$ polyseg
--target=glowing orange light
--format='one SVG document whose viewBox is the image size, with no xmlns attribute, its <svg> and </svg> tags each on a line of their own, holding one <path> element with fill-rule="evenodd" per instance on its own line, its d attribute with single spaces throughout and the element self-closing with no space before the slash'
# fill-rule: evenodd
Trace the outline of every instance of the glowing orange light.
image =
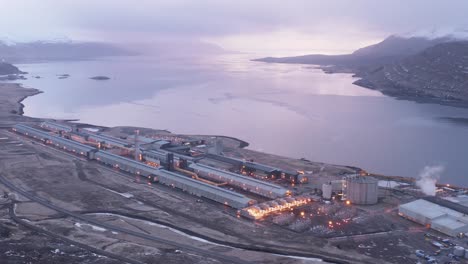
<svg viewBox="0 0 468 264">
<path fill-rule="evenodd" d="M 351 203 L 348 199 L 346 202 L 346 205 L 350 205 Z"/>
</svg>

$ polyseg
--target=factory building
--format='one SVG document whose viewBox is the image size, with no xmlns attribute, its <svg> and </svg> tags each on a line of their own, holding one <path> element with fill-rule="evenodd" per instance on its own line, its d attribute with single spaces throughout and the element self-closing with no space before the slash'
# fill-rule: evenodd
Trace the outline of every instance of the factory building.
<svg viewBox="0 0 468 264">
<path fill-rule="evenodd" d="M 95 152 L 98 150 L 95 148 L 90 146 L 71 140 L 56 136 L 51 136 L 47 142 L 57 147 L 63 148 L 65 150 L 81 155 L 85 156 L 89 159 L 94 159 L 95 157 Z"/>
<path fill-rule="evenodd" d="M 115 137 L 109 136 L 102 134 L 93 134 L 89 133 L 88 136 L 88 140 L 94 142 L 101 143 L 101 146 L 108 148 L 117 147 L 126 149 L 132 147 L 132 144 L 124 140 Z"/>
<path fill-rule="evenodd" d="M 67 125 L 64 125 L 59 123 L 47 121 L 42 123 L 41 124 L 40 126 L 45 129 L 56 132 L 66 132 L 68 133 L 73 131 L 72 127 Z"/>
<path fill-rule="evenodd" d="M 142 156 L 144 160 L 158 164 L 170 165 L 171 162 L 167 161 L 169 157 L 168 154 L 172 154 L 173 156 L 172 158 L 174 163 L 178 164 L 182 162 L 193 161 L 198 160 L 195 158 L 190 156 L 184 155 L 177 153 L 172 153 L 168 151 L 160 149 L 154 149 L 150 150 L 143 150 Z"/>
<path fill-rule="evenodd" d="M 152 138 L 137 135 L 137 141 L 139 142 L 141 147 L 148 150 L 153 149 L 159 149 L 167 147 L 171 145 L 171 141 L 163 140 Z M 127 140 L 131 142 L 135 142 L 135 135 L 127 136 Z"/>
<path fill-rule="evenodd" d="M 95 155 L 96 160 L 124 171 L 129 172 L 133 174 L 137 174 L 141 175 L 146 176 L 152 175 L 157 170 L 153 167 L 145 164 L 134 160 L 117 155 L 105 151 L 99 150 Z"/>
<path fill-rule="evenodd" d="M 212 180 L 229 183 L 227 184 L 238 187 L 242 189 L 258 195 L 273 199 L 278 197 L 282 197 L 290 192 L 286 189 L 277 185 L 266 182 L 230 172 L 222 170 L 212 167 L 195 163 L 189 164 L 189 166 L 198 176 Z"/>
<path fill-rule="evenodd" d="M 351 203 L 361 205 L 370 205 L 378 203 L 378 180 L 372 177 L 366 176 L 358 176 L 354 175 L 346 177 L 343 187 L 343 198 L 350 201 Z"/>
<path fill-rule="evenodd" d="M 49 139 L 52 135 L 48 133 L 48 132 L 33 128 L 32 127 L 21 124 L 17 124 L 11 129 L 14 131 L 34 138 L 45 142 Z"/>
<path fill-rule="evenodd" d="M 37 139 L 61 148 L 68 151 L 85 156 L 89 159 L 94 159 L 96 149 L 92 147 L 67 139 L 54 135 L 48 133 L 44 131 L 20 124 L 18 124 L 13 127 L 13 130 L 17 132 Z"/>
<path fill-rule="evenodd" d="M 157 182 L 180 189 L 193 195 L 206 198 L 229 206 L 237 209 L 241 209 L 256 203 L 256 201 L 235 192 L 231 191 L 206 183 L 169 171 L 160 169 L 154 173 L 154 181 Z"/>
<path fill-rule="evenodd" d="M 460 212 L 424 199 L 420 199 L 399 206 L 399 215 L 417 223 L 424 225 L 447 235 L 455 237 L 459 234 L 468 232 L 468 217 L 466 213 Z"/>
<path fill-rule="evenodd" d="M 279 169 L 266 165 L 254 162 L 249 161 L 245 161 L 243 164 L 243 171 L 245 171 L 248 173 L 261 173 L 265 174 L 268 178 L 273 178 L 273 179 L 281 177 L 281 172 Z"/>
<path fill-rule="evenodd" d="M 246 173 L 250 175 L 255 175 L 259 176 L 258 173 L 265 175 L 265 177 L 274 179 L 277 178 L 287 179 L 293 183 L 304 183 L 308 181 L 308 179 L 306 176 L 295 171 L 284 170 L 267 165 L 251 161 L 247 161 L 230 157 L 208 153 L 205 158 L 211 159 L 228 164 L 232 165 L 234 170 L 238 170 Z"/>
</svg>

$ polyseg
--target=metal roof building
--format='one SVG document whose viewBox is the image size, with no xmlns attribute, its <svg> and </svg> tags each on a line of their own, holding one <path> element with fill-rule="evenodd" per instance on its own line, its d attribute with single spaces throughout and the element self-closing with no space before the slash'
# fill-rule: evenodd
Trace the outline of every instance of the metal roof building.
<svg viewBox="0 0 468 264">
<path fill-rule="evenodd" d="M 56 131 L 72 132 L 72 130 L 73 130 L 71 126 L 69 126 L 62 124 L 54 122 L 46 121 L 40 124 L 41 127 L 49 130 Z"/>
<path fill-rule="evenodd" d="M 131 173 L 146 176 L 153 174 L 158 170 L 153 167 L 140 162 L 108 152 L 100 150 L 95 154 L 96 160 L 101 162 Z"/>
<path fill-rule="evenodd" d="M 125 148 L 130 147 L 132 144 L 124 140 L 114 137 L 102 134 L 94 134 L 88 133 L 88 140 L 90 139 L 96 142 L 103 142 L 108 145 L 116 147 Z"/>
<path fill-rule="evenodd" d="M 57 147 L 61 147 L 66 150 L 87 156 L 90 159 L 94 159 L 96 148 L 87 145 L 71 140 L 56 136 L 50 136 L 49 141 L 49 143 L 54 145 Z"/>
<path fill-rule="evenodd" d="M 222 170 L 212 167 L 200 164 L 193 163 L 188 166 L 196 172 L 199 176 L 223 182 L 227 182 L 229 184 L 243 189 L 250 192 L 266 197 L 271 198 L 275 198 L 283 196 L 287 194 L 288 190 L 280 186 L 263 181 L 248 177 L 238 174 Z"/>
<path fill-rule="evenodd" d="M 203 182 L 175 173 L 165 170 L 160 169 L 155 172 L 154 180 L 163 184 L 177 188 L 196 196 L 203 197 L 232 207 L 238 209 L 244 208 L 257 202 L 238 193 L 234 192 L 212 185 Z"/>
<path fill-rule="evenodd" d="M 72 140 L 67 139 L 54 135 L 50 134 L 46 132 L 35 128 L 20 124 L 18 124 L 13 127 L 14 131 L 21 133 L 34 138 L 39 139 L 47 143 L 49 143 L 75 153 L 87 156 L 88 158 L 93 159 L 94 157 L 95 148 Z"/>
<path fill-rule="evenodd" d="M 463 213 L 454 210 L 423 199 L 419 199 L 399 206 L 399 215 L 418 223 L 429 226 L 433 229 L 450 236 L 456 236 L 460 233 L 468 232 L 468 216 Z"/>
<path fill-rule="evenodd" d="M 246 167 L 261 171 L 267 174 L 272 174 L 281 172 L 280 171 L 280 169 L 270 166 L 254 162 L 249 161 L 245 161 L 244 164 Z"/>
<path fill-rule="evenodd" d="M 40 130 L 32 127 L 21 124 L 17 124 L 12 128 L 14 132 L 15 131 L 28 136 L 35 138 L 37 138 L 44 141 L 49 139 L 52 135 L 45 131 Z"/>
</svg>

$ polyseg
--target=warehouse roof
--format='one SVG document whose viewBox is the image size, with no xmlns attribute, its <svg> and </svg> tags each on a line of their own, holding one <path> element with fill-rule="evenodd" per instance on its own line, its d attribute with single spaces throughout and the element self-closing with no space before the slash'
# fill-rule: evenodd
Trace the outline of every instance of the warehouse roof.
<svg viewBox="0 0 468 264">
<path fill-rule="evenodd" d="M 162 169 L 160 169 L 155 172 L 155 176 L 170 178 L 171 180 L 175 180 L 194 187 L 195 188 L 209 192 L 221 196 L 228 198 L 231 200 L 235 200 L 242 203 L 248 204 L 252 200 L 243 195 L 229 190 L 224 189 L 220 187 L 208 184 L 188 177 L 172 172 Z"/>
<path fill-rule="evenodd" d="M 29 133 L 33 133 L 37 135 L 39 135 L 53 142 L 60 143 L 64 144 L 63 143 L 83 149 L 87 151 L 94 150 L 95 148 L 78 142 L 53 135 L 45 131 L 41 130 L 25 125 L 21 124 L 20 124 L 13 126 L 17 129 L 22 129 L 29 132 Z"/>
<path fill-rule="evenodd" d="M 443 212 L 443 207 L 440 206 L 422 199 L 420 199 L 401 205 L 399 207 L 416 213 L 425 217 L 429 219 L 434 219 L 441 216 L 446 215 L 446 212 Z"/>
<path fill-rule="evenodd" d="M 275 172 L 276 171 L 280 171 L 279 169 L 274 167 L 258 163 L 254 162 L 246 161 L 244 164 L 244 165 L 257 170 L 263 171 L 269 173 Z"/>
<path fill-rule="evenodd" d="M 461 213 L 464 214 L 468 215 L 468 207 L 464 206 L 463 204 L 455 203 L 446 199 L 442 199 L 438 197 L 426 197 L 422 199 L 424 199 L 427 201 L 446 207 Z"/>
<path fill-rule="evenodd" d="M 451 216 L 445 216 L 443 217 L 438 218 L 434 220 L 433 220 L 431 224 L 434 225 L 434 224 L 440 226 L 444 227 L 448 229 L 456 229 L 464 227 L 468 224 L 456 218 Z"/>
<path fill-rule="evenodd" d="M 102 141 L 112 145 L 119 146 L 128 146 L 132 144 L 124 140 L 114 137 L 102 134 L 88 134 L 89 138 L 91 138 L 98 141 Z"/>
<path fill-rule="evenodd" d="M 278 192 L 282 194 L 285 194 L 287 190 L 280 186 L 263 181 L 248 177 L 238 174 L 226 171 L 212 167 L 201 164 L 192 163 L 189 167 L 193 169 L 206 171 L 207 172 L 220 175 L 222 176 L 238 182 L 250 185 L 254 185 L 263 186 L 263 188 L 267 188 L 271 190 L 272 191 Z"/>
<path fill-rule="evenodd" d="M 100 156 L 110 158 L 116 161 L 128 164 L 130 164 L 141 169 L 152 170 L 156 171 L 158 170 L 153 167 L 148 165 L 141 162 L 118 155 L 105 151 L 100 150 L 96 153 L 96 157 L 99 158 Z"/>
<path fill-rule="evenodd" d="M 77 148 L 80 148 L 87 151 L 95 150 L 96 148 L 83 144 L 78 142 L 60 137 L 56 136 L 50 136 L 49 139 L 52 143 L 56 142 L 57 143 L 68 144 L 69 146 L 73 146 Z"/>
<path fill-rule="evenodd" d="M 56 129 L 65 131 L 70 132 L 72 131 L 72 128 L 73 127 L 62 124 L 54 122 L 46 121 L 41 124 L 41 127 L 51 127 Z"/>
</svg>

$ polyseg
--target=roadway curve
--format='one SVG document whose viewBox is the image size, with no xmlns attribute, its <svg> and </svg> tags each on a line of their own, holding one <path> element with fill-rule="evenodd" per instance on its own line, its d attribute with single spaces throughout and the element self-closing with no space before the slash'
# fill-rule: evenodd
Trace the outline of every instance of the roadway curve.
<svg viewBox="0 0 468 264">
<path fill-rule="evenodd" d="M 16 186 L 2 176 L 0 176 L 0 182 L 7 187 L 12 190 L 31 200 L 36 202 L 44 206 L 73 218 L 78 219 L 84 222 L 114 231 L 124 233 L 136 237 L 155 242 L 169 245 L 195 253 L 200 256 L 208 256 L 226 263 L 241 264 L 250 263 L 239 258 L 231 257 L 227 256 L 213 252 L 201 249 L 188 245 L 186 245 L 175 242 L 161 238 L 152 236 L 147 234 L 136 232 L 135 231 L 101 222 L 87 217 L 80 214 L 72 212 L 57 206 L 42 198 L 34 195 L 29 192 L 22 189 Z"/>
<path fill-rule="evenodd" d="M 123 263 L 138 264 L 143 264 L 145 263 L 135 260 L 131 259 L 112 253 L 108 252 L 104 250 L 98 249 L 90 246 L 70 239 L 56 234 L 56 233 L 40 228 L 34 225 L 28 223 L 22 219 L 18 217 L 15 213 L 15 203 L 11 203 L 9 206 L 9 215 L 12 220 L 21 225 L 38 233 L 41 233 L 54 238 L 60 240 L 64 242 L 92 252 L 98 255 L 106 256 L 106 257 L 117 260 Z"/>
</svg>

